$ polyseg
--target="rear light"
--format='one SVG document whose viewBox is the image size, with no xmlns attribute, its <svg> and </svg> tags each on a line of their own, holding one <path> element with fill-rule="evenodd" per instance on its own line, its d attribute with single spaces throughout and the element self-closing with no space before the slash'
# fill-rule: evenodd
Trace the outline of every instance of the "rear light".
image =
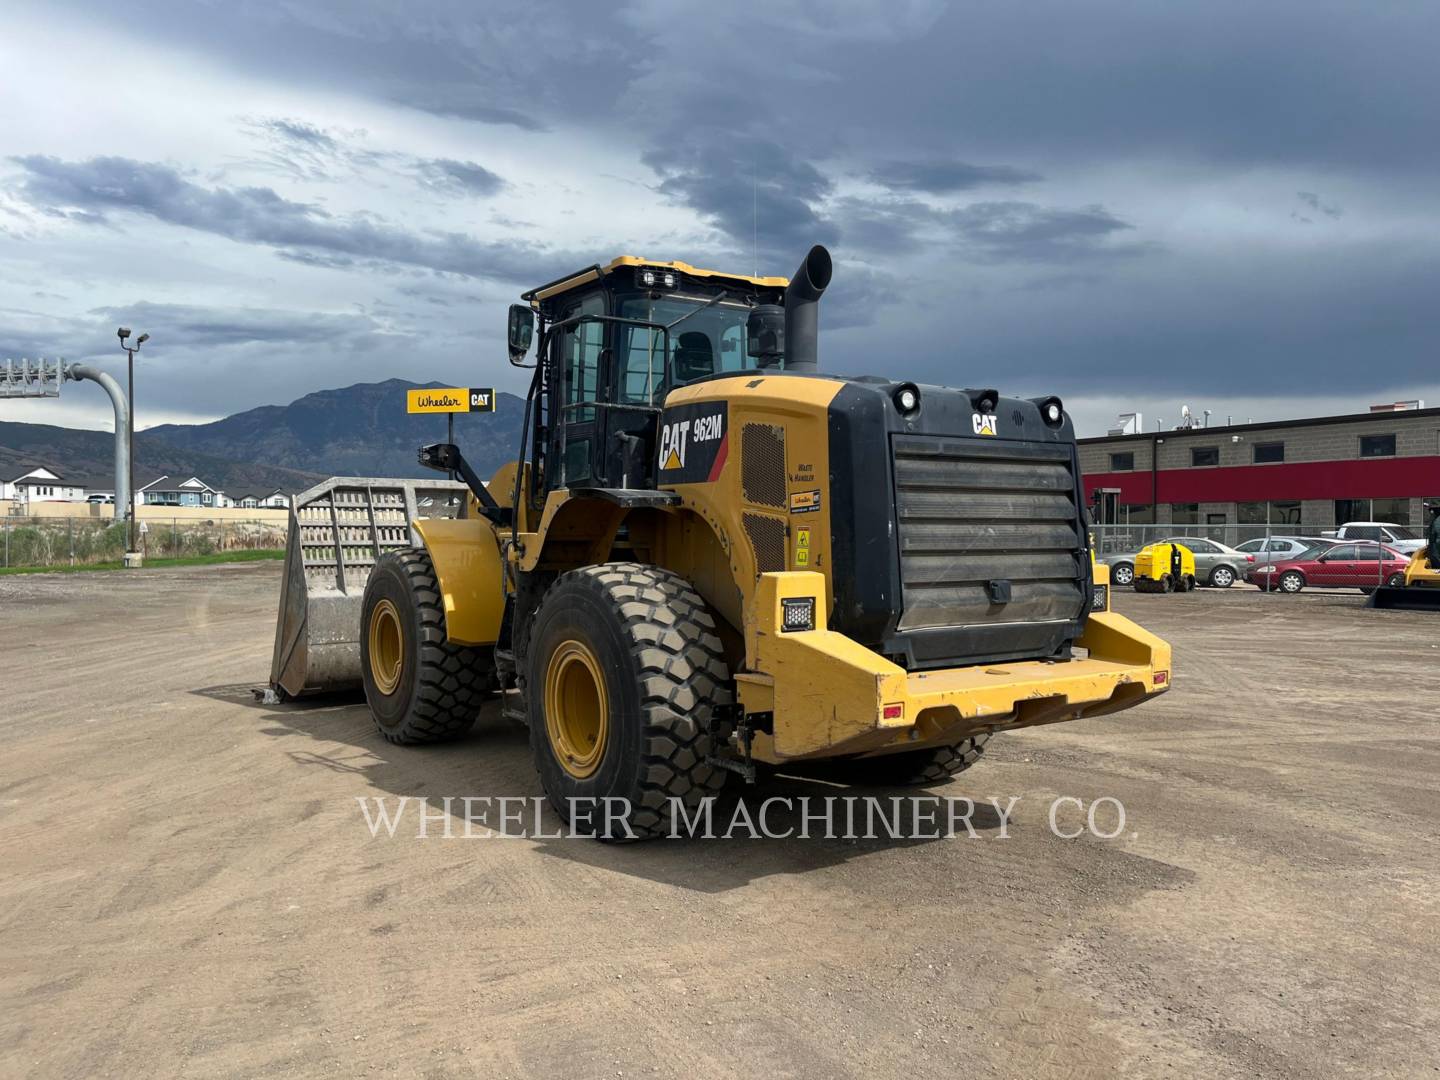
<svg viewBox="0 0 1440 1080">
<path fill-rule="evenodd" d="M 904 713 L 904 708 L 903 704 L 891 704 L 882 706 L 882 719 L 887 720 L 896 720 L 903 719 Z"/>
<path fill-rule="evenodd" d="M 1247 562 L 1256 562 L 1256 557 L 1252 554 L 1247 554 L 1246 557 Z"/>
<path fill-rule="evenodd" d="M 1154 679 L 1154 685 L 1159 686 L 1168 685 L 1168 671 L 1163 670 L 1155 672 Z"/>
<path fill-rule="evenodd" d="M 782 618 L 781 633 L 810 631 L 815 629 L 815 597 L 805 597 L 803 598 L 782 598 Z"/>
</svg>

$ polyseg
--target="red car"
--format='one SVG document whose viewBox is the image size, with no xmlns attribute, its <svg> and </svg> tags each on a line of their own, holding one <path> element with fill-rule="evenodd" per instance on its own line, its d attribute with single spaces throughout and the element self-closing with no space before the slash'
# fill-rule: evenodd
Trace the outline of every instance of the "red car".
<svg viewBox="0 0 1440 1080">
<path fill-rule="evenodd" d="M 1270 560 L 1260 557 L 1247 573 L 1247 580 L 1262 589 L 1296 594 L 1307 586 L 1319 588 L 1358 588 L 1367 594 L 1381 584 L 1403 584 L 1405 568 L 1410 556 L 1388 547 L 1371 542 L 1353 542 L 1313 548 L 1293 558 Z"/>
</svg>

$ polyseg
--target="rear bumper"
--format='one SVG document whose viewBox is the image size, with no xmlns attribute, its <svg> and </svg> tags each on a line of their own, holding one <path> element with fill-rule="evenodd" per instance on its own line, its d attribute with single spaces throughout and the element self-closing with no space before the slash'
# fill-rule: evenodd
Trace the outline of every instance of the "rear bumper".
<svg viewBox="0 0 1440 1080">
<path fill-rule="evenodd" d="M 763 759 L 776 760 L 875 752 L 952 741 L 970 733 L 1046 724 L 1121 711 L 1170 688 L 1170 648 L 1166 643 L 1115 612 L 1093 612 L 1079 642 L 1089 656 L 1065 661 L 1022 661 L 911 673 L 841 634 L 823 629 L 782 633 L 782 601 L 787 598 L 815 597 L 817 627 L 825 626 L 824 579 L 816 573 L 763 574 L 745 639 L 754 670 L 736 677 L 746 713 L 773 713 L 773 734 L 757 740 L 753 751 Z"/>
</svg>

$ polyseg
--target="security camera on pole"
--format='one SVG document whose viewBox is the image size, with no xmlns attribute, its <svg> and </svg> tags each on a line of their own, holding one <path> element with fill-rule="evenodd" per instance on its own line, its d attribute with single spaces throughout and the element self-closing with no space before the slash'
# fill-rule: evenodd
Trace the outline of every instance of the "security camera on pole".
<svg viewBox="0 0 1440 1080">
<path fill-rule="evenodd" d="M 127 437 L 129 475 L 127 485 L 129 503 L 127 513 L 129 519 L 127 550 L 124 562 L 127 567 L 137 567 L 141 565 L 142 559 L 138 546 L 136 522 L 134 478 L 133 472 L 134 450 L 133 446 L 134 424 L 133 363 L 135 354 L 149 338 L 148 333 L 142 333 L 136 340 L 133 346 L 126 343 L 132 334 L 128 327 L 119 327 L 117 333 L 121 347 L 127 354 L 127 398 L 129 403 Z"/>
</svg>

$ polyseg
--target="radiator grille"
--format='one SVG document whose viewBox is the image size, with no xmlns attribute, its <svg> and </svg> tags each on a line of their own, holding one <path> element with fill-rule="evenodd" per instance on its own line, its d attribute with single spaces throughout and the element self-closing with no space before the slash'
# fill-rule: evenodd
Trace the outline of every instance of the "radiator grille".
<svg viewBox="0 0 1440 1080">
<path fill-rule="evenodd" d="M 753 551 L 757 568 L 760 573 L 785 571 L 786 567 L 787 537 L 787 524 L 784 519 L 762 514 L 746 512 L 742 516 L 743 525 Z"/>
<path fill-rule="evenodd" d="M 898 629 L 1036 625 L 1036 642 L 1050 638 L 1040 630 L 1077 619 L 1083 608 L 1083 552 L 1070 446 L 956 438 L 895 436 L 892 443 L 903 603 Z M 992 604 L 989 582 L 1009 581 L 1010 601 Z"/>
<path fill-rule="evenodd" d="M 754 504 L 784 509 L 786 504 L 787 482 L 784 427 L 757 423 L 747 423 L 742 427 L 741 442 L 741 478 L 744 498 Z"/>
</svg>

